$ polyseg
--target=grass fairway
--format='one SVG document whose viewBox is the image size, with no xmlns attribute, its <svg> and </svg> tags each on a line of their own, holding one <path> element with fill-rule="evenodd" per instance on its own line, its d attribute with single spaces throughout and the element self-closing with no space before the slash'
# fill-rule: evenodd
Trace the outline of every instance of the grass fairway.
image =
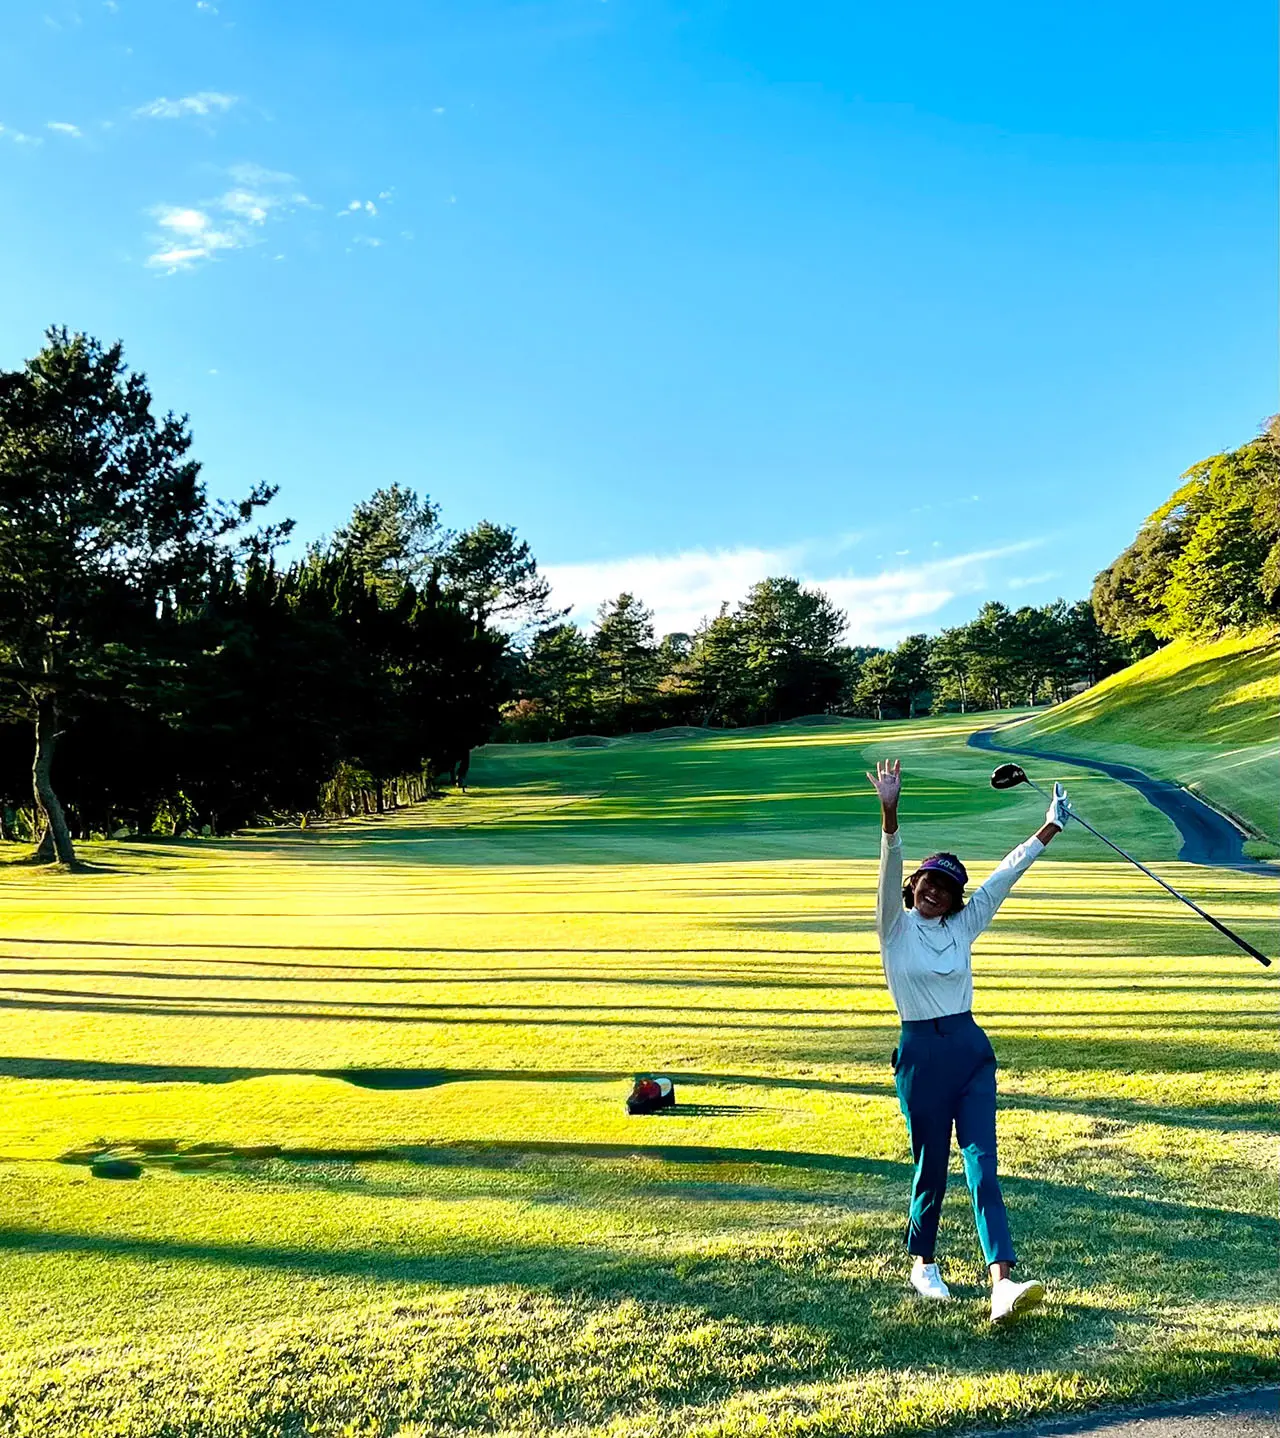
<svg viewBox="0 0 1280 1438">
<path fill-rule="evenodd" d="M 1003 737 L 1013 744 L 1032 744 L 1065 753 L 1126 763 L 1152 775 L 1182 783 L 1275 845 L 1280 842 L 1280 643 L 1274 630 L 1198 643 L 1179 638 L 1142 661 L 1110 677 L 1070 701 L 1010 727 Z"/>
<path fill-rule="evenodd" d="M 871 917 L 878 815 L 861 773 L 877 757 L 903 753 L 907 854 L 953 843 L 979 875 L 1041 821 L 1035 795 L 990 790 L 991 756 L 963 748 L 970 720 L 868 723 L 481 751 L 471 793 L 377 822 L 230 841 L 100 847 L 96 875 L 0 872 L 0 1433 L 110 1438 L 561 1433 L 575 1437 L 905 1434 L 998 1421 L 1101 1400 L 1249 1381 L 1278 1373 L 1275 1278 L 1275 980 L 1082 833 L 1068 831 L 1024 881 L 977 953 L 978 1011 L 1002 1058 L 1002 1172 L 1026 1270 L 1051 1282 L 1045 1310 L 1007 1333 L 986 1325 L 981 1262 L 958 1175 L 944 1218 L 943 1268 L 962 1300 L 942 1310 L 908 1297 L 900 1237 L 909 1166 L 887 1062 L 896 1027 L 880 974 Z M 1276 952 L 1273 887 L 1260 877 L 1176 864 L 1177 834 L 1132 791 L 1101 776 L 1069 775 L 1080 809 L 1267 951 Z M 666 1116 L 629 1119 L 621 1106 L 635 1070 L 673 1073 L 681 1107 Z M 86 1165 L 104 1152 L 136 1160 L 141 1178 L 109 1182 Z"/>
</svg>

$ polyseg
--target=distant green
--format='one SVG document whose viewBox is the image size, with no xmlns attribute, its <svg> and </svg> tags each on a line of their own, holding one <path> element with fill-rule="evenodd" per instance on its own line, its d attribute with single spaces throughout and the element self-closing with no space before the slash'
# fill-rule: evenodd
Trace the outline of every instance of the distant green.
<svg viewBox="0 0 1280 1438">
<path fill-rule="evenodd" d="M 902 754 L 907 854 L 954 846 L 978 877 L 1042 820 L 1036 795 L 989 789 L 993 757 L 965 747 L 974 718 L 848 723 L 481 750 L 468 793 L 380 820 L 225 840 L 85 846 L 102 871 L 78 878 L 11 867 L 0 879 L 0 1431 L 7 1437 L 198 1438 L 560 1434 L 572 1438 L 915 1434 L 1274 1377 L 1280 1372 L 1275 1271 L 1275 980 L 1082 832 L 1068 831 L 1025 879 L 977 951 L 978 1009 L 1002 1059 L 1002 1171 L 1026 1270 L 1049 1282 L 1046 1309 L 1009 1333 L 989 1330 L 978 1255 L 959 1171 L 944 1222 L 944 1267 L 961 1300 L 947 1309 L 921 1306 L 907 1290 L 900 1238 L 909 1159 L 887 1063 L 895 1032 L 871 923 L 878 815 L 861 775 L 876 757 Z M 1276 950 L 1273 885 L 1261 877 L 1176 863 L 1177 834 L 1132 791 L 1098 775 L 1063 775 L 1085 812 L 1265 949 Z M 622 1102 L 636 1071 L 674 1075 L 680 1105 L 667 1117 L 627 1118 Z M 89 1164 L 103 1154 L 139 1162 L 139 1180 L 96 1179 Z"/>
</svg>

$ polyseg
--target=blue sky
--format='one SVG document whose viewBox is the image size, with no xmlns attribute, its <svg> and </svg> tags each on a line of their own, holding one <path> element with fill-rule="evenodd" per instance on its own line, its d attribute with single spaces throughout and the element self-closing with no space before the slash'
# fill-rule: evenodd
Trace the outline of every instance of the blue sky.
<svg viewBox="0 0 1280 1438">
<path fill-rule="evenodd" d="M 1079 597 L 1192 460 L 1245 439 L 1276 405 L 1275 13 L 1273 4 L 829 4 L 632 0 L 298 3 L 294 0 L 9 0 L 0 75 L 0 366 L 21 362 L 53 321 L 123 341 L 164 404 L 189 413 L 211 491 L 230 496 L 270 479 L 304 539 L 334 527 L 372 488 L 398 480 L 434 497 L 457 527 L 485 517 L 517 525 L 578 615 L 628 586 L 658 610 L 659 630 L 680 627 L 769 572 L 821 581 L 850 612 L 853 639 L 882 641 L 964 619 L 988 596 L 1020 603 Z"/>
</svg>

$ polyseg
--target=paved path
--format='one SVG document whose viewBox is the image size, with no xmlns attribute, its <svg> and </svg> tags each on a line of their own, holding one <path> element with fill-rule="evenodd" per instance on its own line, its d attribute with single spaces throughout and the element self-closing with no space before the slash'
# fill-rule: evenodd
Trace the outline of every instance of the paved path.
<svg viewBox="0 0 1280 1438">
<path fill-rule="evenodd" d="M 1280 1438 L 1280 1388 L 1268 1387 L 1180 1402 L 1066 1419 L 1049 1420 L 1013 1429 L 987 1430 L 991 1438 L 1065 1438 L 1069 1435 L 1088 1435 L 1092 1438 Z M 970 1438 L 986 1438 L 985 1433 Z"/>
<path fill-rule="evenodd" d="M 1175 824 L 1183 841 L 1178 859 L 1196 864 L 1232 867 L 1251 872 L 1275 874 L 1275 868 L 1250 859 L 1243 853 L 1245 835 L 1227 819 L 1187 790 L 1171 781 L 1154 778 L 1130 766 L 1026 746 L 1015 747 L 998 743 L 999 727 L 980 730 L 969 736 L 968 745 L 979 749 L 1083 767 L 1104 773 L 1133 787 Z"/>
</svg>

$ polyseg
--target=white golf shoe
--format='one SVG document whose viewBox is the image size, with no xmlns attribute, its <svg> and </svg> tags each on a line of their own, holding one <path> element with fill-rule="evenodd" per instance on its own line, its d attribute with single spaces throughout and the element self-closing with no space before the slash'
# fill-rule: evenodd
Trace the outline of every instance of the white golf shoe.
<svg viewBox="0 0 1280 1438">
<path fill-rule="evenodd" d="M 926 1263 L 917 1257 L 910 1276 L 911 1284 L 922 1297 L 937 1301 L 946 1301 L 951 1299 L 951 1292 L 941 1277 L 936 1263 Z"/>
<path fill-rule="evenodd" d="M 1044 1284 L 1036 1280 L 1018 1282 L 1010 1278 L 1001 1278 L 993 1285 L 991 1300 L 991 1322 L 996 1323 L 1007 1322 L 1033 1309 L 1043 1301 L 1045 1293 Z"/>
</svg>

